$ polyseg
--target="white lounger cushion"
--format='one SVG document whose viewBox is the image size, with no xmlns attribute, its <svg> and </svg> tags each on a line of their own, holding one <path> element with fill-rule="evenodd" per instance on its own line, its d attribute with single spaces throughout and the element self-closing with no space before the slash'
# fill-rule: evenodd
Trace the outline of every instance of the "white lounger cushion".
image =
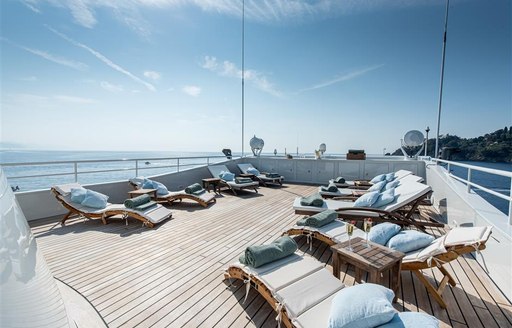
<svg viewBox="0 0 512 328">
<path fill-rule="evenodd" d="M 165 198 L 178 196 L 183 195 L 188 195 L 199 198 L 200 199 L 206 202 L 208 202 L 215 198 L 215 194 L 209 193 L 210 192 L 205 192 L 199 195 L 189 194 L 186 193 L 185 190 L 180 190 L 182 191 L 172 191 L 165 195 L 158 195 L 158 198 Z"/>
<path fill-rule="evenodd" d="M 447 252 L 444 246 L 444 241 L 445 235 L 436 239 L 428 246 L 422 249 L 407 253 L 405 257 L 402 259 L 402 263 L 419 262 L 423 262 L 434 256 Z"/>
<path fill-rule="evenodd" d="M 458 245 L 465 245 L 478 243 L 484 241 L 488 239 L 492 229 L 490 226 L 485 226 L 481 227 L 456 227 L 449 231 L 447 235 L 444 243 L 445 247 L 448 247 Z"/>
<path fill-rule="evenodd" d="M 280 303 L 285 305 L 289 318 L 293 320 L 330 296 L 341 290 L 345 286 L 339 279 L 335 277 L 327 270 L 319 270 L 307 276 L 280 290 L 276 293 L 276 297 Z"/>
<path fill-rule="evenodd" d="M 296 327 L 303 328 L 307 328 L 328 327 L 328 323 L 330 314 L 331 305 L 332 301 L 337 294 L 336 292 L 318 304 L 291 321 Z"/>
<path fill-rule="evenodd" d="M 401 179 L 405 177 L 406 176 L 414 174 L 410 171 L 406 170 L 400 170 L 395 172 L 395 179 Z M 333 183 L 337 185 L 339 187 L 348 187 L 356 185 L 354 181 L 345 181 L 345 184 L 341 184 L 337 183 L 334 182 L 334 179 L 332 179 L 328 181 L 330 182 L 328 183 Z"/>
<path fill-rule="evenodd" d="M 247 183 L 240 184 L 235 182 L 236 181 L 225 181 L 229 186 L 235 189 L 248 188 L 246 187 L 253 186 L 259 186 L 259 183 L 255 181 Z"/>
<path fill-rule="evenodd" d="M 214 165 L 212 166 L 208 166 L 208 168 L 213 177 L 218 178 L 221 172 L 230 172 L 228 168 L 224 165 Z M 256 181 L 248 183 L 240 184 L 239 184 L 234 181 L 222 181 L 226 182 L 231 188 L 235 189 L 239 189 L 246 188 L 251 186 L 255 186 L 253 187 L 259 186 L 259 183 Z"/>
</svg>

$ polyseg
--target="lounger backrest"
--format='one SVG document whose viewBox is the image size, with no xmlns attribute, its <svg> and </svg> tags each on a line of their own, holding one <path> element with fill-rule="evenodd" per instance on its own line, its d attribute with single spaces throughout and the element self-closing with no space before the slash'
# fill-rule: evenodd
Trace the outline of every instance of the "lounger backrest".
<svg viewBox="0 0 512 328">
<path fill-rule="evenodd" d="M 218 178 L 220 174 L 222 171 L 226 172 L 230 172 L 228 168 L 224 165 L 215 165 L 211 166 L 208 166 L 208 168 L 210 172 L 214 178 Z"/>
<path fill-rule="evenodd" d="M 246 174 L 248 169 L 253 168 L 254 168 L 252 164 L 248 163 L 240 163 L 242 164 L 237 164 L 240 170 L 245 174 Z"/>
<path fill-rule="evenodd" d="M 405 177 L 406 176 L 414 174 L 410 171 L 406 170 L 399 170 L 395 172 L 395 176 L 397 179 L 401 179 Z"/>
<path fill-rule="evenodd" d="M 395 200 L 391 203 L 379 209 L 391 212 L 400 208 L 423 196 L 431 191 L 431 187 L 427 185 L 420 183 L 412 181 L 413 182 L 403 183 L 396 187 L 395 192 Z"/>
<path fill-rule="evenodd" d="M 415 182 L 420 183 L 424 181 L 425 180 L 421 177 L 417 176 L 413 174 L 405 176 L 399 180 L 399 184 L 407 183 L 411 182 Z"/>
<path fill-rule="evenodd" d="M 59 195 L 66 196 L 70 194 L 71 193 L 71 189 L 78 188 L 82 188 L 82 186 L 78 183 L 70 183 L 68 184 L 56 185 L 52 187 Z"/>
</svg>

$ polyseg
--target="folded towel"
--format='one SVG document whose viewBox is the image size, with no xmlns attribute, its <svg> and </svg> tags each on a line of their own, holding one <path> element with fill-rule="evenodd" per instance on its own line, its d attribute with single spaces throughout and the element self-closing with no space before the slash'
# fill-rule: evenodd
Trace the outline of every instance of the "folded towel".
<svg viewBox="0 0 512 328">
<path fill-rule="evenodd" d="M 185 192 L 188 194 L 194 194 L 196 192 L 203 190 L 202 186 L 200 184 L 196 183 L 193 184 L 185 188 Z"/>
<path fill-rule="evenodd" d="M 335 179 L 334 180 L 335 183 L 343 184 L 347 181 L 342 177 L 338 177 Z"/>
<path fill-rule="evenodd" d="M 146 194 L 133 198 L 124 200 L 124 206 L 131 209 L 134 209 L 139 206 L 150 202 L 151 200 L 150 196 Z"/>
<path fill-rule="evenodd" d="M 240 263 L 256 268 L 263 265 L 286 257 L 294 253 L 297 249 L 297 244 L 292 238 L 288 236 L 284 236 L 279 238 L 271 243 L 266 245 L 248 246 L 243 255 L 241 255 L 239 259 Z"/>
<path fill-rule="evenodd" d="M 329 192 L 337 192 L 338 190 L 337 186 L 333 183 L 331 183 L 326 187 L 322 186 L 321 189 L 322 191 Z"/>
<path fill-rule="evenodd" d="M 301 205 L 304 206 L 309 206 L 322 207 L 324 202 L 320 194 L 318 193 L 306 197 L 302 197 L 300 201 Z"/>
<path fill-rule="evenodd" d="M 206 191 L 205 189 L 201 189 L 201 190 L 193 192 L 192 194 L 196 196 L 199 196 L 205 193 Z"/>
<path fill-rule="evenodd" d="M 320 227 L 321 227 L 330 223 L 334 221 L 337 217 L 338 216 L 336 211 L 332 210 L 327 210 L 316 214 L 312 216 L 307 216 L 297 221 L 297 225 L 301 226 Z"/>
<path fill-rule="evenodd" d="M 253 180 L 249 178 L 238 177 L 234 179 L 237 184 L 243 184 L 252 183 L 253 181 Z"/>
<path fill-rule="evenodd" d="M 267 173 L 264 175 L 268 178 L 280 178 L 281 176 L 277 173 Z"/>
<path fill-rule="evenodd" d="M 143 211 L 147 209 L 157 205 L 158 204 L 154 201 L 149 201 L 151 202 L 145 203 L 135 207 L 134 209 L 139 211 Z"/>
</svg>

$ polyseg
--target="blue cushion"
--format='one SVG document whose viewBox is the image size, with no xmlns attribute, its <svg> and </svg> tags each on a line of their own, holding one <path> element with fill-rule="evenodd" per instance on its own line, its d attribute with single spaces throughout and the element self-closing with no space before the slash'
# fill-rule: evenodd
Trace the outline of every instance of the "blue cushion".
<svg viewBox="0 0 512 328">
<path fill-rule="evenodd" d="M 107 204 L 108 196 L 91 190 L 86 190 L 85 198 L 84 199 L 81 204 L 88 207 L 94 208 L 101 209 L 105 208 Z"/>
<path fill-rule="evenodd" d="M 380 285 L 369 283 L 365 283 L 342 289 L 332 300 L 329 319 L 329 328 L 334 328 L 353 327 L 357 328 L 368 327 L 374 327 L 389 322 L 394 316 L 396 312 L 391 303 L 394 297 L 394 292 Z"/>
<path fill-rule="evenodd" d="M 395 178 L 395 173 L 388 173 L 387 175 L 386 173 L 384 180 L 387 180 L 385 181 L 390 182 L 394 180 Z"/>
<path fill-rule="evenodd" d="M 381 181 L 374 184 L 367 190 L 369 191 L 378 191 L 380 192 L 386 184 L 388 182 L 384 180 L 385 181 Z"/>
<path fill-rule="evenodd" d="M 400 183 L 400 181 L 398 180 L 392 180 L 394 181 L 389 182 L 385 185 L 384 189 L 389 189 L 397 187 Z"/>
<path fill-rule="evenodd" d="M 399 225 L 387 222 L 373 226 L 368 235 L 368 239 L 371 241 L 381 245 L 386 245 L 390 238 L 394 236 L 400 232 L 401 228 Z"/>
<path fill-rule="evenodd" d="M 396 314 L 391 321 L 378 327 L 379 328 L 414 328 L 418 327 L 427 328 L 439 328 L 439 320 L 432 316 L 425 313 L 415 312 L 401 312 Z"/>
<path fill-rule="evenodd" d="M 424 248 L 429 245 L 435 238 L 432 236 L 425 233 L 414 230 L 407 230 L 403 231 L 390 238 L 386 245 L 388 247 L 399 251 L 405 253 L 414 251 L 420 249 Z"/>
<path fill-rule="evenodd" d="M 375 183 L 379 182 L 385 179 L 386 175 L 385 174 L 381 174 L 374 177 L 374 178 L 370 180 L 370 183 L 374 184 Z"/>
<path fill-rule="evenodd" d="M 249 174 L 252 174 L 256 176 L 260 175 L 260 173 L 257 169 L 250 167 L 252 168 L 249 168 L 245 171 Z"/>
<path fill-rule="evenodd" d="M 142 186 L 143 189 L 157 189 L 157 194 L 160 195 L 167 195 L 169 192 L 166 186 L 163 184 L 159 182 L 152 180 L 148 179 L 144 179 Z"/>
<path fill-rule="evenodd" d="M 393 188 L 388 190 L 387 190 L 379 194 L 379 196 L 377 200 L 372 206 L 376 208 L 384 206 L 393 202 L 395 198 L 395 189 Z"/>
<path fill-rule="evenodd" d="M 222 171 L 219 175 L 220 178 L 225 181 L 233 181 L 235 177 L 234 173 Z"/>
<path fill-rule="evenodd" d="M 365 193 L 365 194 L 361 196 L 354 202 L 354 206 L 357 207 L 372 207 L 373 205 L 377 200 L 379 196 L 379 192 L 377 191 L 373 191 L 371 192 Z"/>
<path fill-rule="evenodd" d="M 81 204 L 84 199 L 86 195 L 87 190 L 85 188 L 79 187 L 81 188 L 71 188 L 71 201 L 75 203 Z"/>
</svg>

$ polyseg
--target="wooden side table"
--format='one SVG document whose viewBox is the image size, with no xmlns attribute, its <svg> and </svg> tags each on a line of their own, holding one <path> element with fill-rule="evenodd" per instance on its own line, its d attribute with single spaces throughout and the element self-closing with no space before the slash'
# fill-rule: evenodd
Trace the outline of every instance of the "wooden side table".
<svg viewBox="0 0 512 328">
<path fill-rule="evenodd" d="M 202 179 L 203 188 L 210 192 L 210 186 L 212 186 L 215 193 L 219 193 L 220 195 L 220 185 L 221 179 L 219 178 L 204 178 L 206 179 Z"/>
<path fill-rule="evenodd" d="M 381 274 L 387 271 L 390 271 L 391 283 L 391 288 L 395 293 L 395 297 L 394 301 L 396 301 L 400 286 L 400 275 L 402 259 L 405 254 L 369 241 L 370 249 L 366 245 L 366 241 L 362 238 L 356 237 L 352 239 L 351 244 L 353 251 L 347 249 L 349 243 L 347 241 L 331 246 L 333 253 L 333 273 L 336 277 L 340 278 L 340 265 L 343 263 L 354 265 L 356 274 L 355 278 L 356 282 L 360 283 L 362 270 L 369 273 L 369 278 L 368 282 L 382 284 Z"/>
<path fill-rule="evenodd" d="M 128 194 L 130 198 L 132 198 L 146 194 L 151 195 L 149 196 L 156 200 L 157 196 L 157 189 L 136 189 L 138 190 L 129 191 Z"/>
</svg>

